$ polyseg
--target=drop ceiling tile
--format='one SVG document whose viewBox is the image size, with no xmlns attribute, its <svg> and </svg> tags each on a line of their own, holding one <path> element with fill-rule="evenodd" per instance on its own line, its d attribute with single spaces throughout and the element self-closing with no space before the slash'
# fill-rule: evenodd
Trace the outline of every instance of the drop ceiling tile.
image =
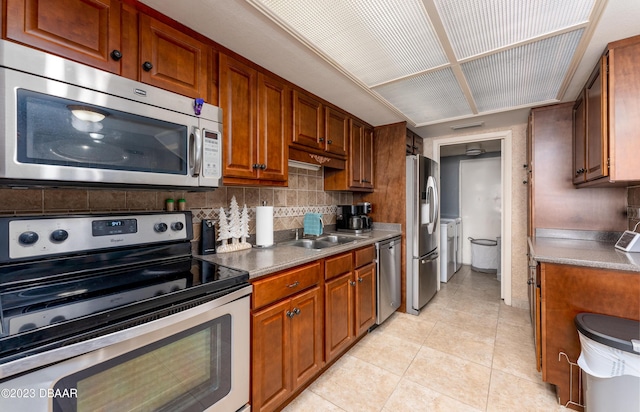
<svg viewBox="0 0 640 412">
<path fill-rule="evenodd" d="M 596 0 L 434 0 L 455 53 L 459 60 L 494 50 L 587 22 Z"/>
<path fill-rule="evenodd" d="M 299 0 L 295 1 L 277 0 L 249 0 L 265 9 L 274 18 L 287 26 L 311 44 L 326 57 L 335 62 L 365 84 L 370 86 L 400 78 L 446 64 L 448 61 L 436 35 L 433 27 L 420 0 L 405 0 L 397 2 L 390 2 L 385 0 L 361 1 L 327 0 Z"/>
<path fill-rule="evenodd" d="M 472 114 L 472 111 L 459 85 L 451 68 L 447 68 L 373 88 L 377 93 L 398 109 L 416 124 L 423 124 L 445 119 L 458 117 Z"/>
<path fill-rule="evenodd" d="M 565 77 L 575 51 L 583 33 L 583 29 L 552 37 L 464 63 L 461 67 L 480 113 L 548 101 L 556 99 L 560 87 Z"/>
</svg>

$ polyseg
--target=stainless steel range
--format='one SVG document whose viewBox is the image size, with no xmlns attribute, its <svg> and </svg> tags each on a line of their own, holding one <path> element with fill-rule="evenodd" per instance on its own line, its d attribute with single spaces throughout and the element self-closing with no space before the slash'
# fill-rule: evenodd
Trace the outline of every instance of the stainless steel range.
<svg viewBox="0 0 640 412">
<path fill-rule="evenodd" d="M 191 253 L 192 221 L 190 212 L 117 215 L 97 215 L 0 218 L 0 410 L 47 410 L 54 411 L 135 410 L 234 411 L 248 409 L 249 393 L 250 286 L 247 273 L 193 258 Z"/>
</svg>

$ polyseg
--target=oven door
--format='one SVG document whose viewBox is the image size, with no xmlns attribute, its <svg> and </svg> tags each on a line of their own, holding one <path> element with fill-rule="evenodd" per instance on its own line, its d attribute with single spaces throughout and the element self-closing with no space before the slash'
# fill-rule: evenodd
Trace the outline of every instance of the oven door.
<svg viewBox="0 0 640 412">
<path fill-rule="evenodd" d="M 221 158 L 219 123 L 155 106 L 168 99 L 184 99 L 187 110 L 192 104 L 190 99 L 168 93 L 159 97 L 159 101 L 140 102 L 5 68 L 0 68 L 0 85 L 5 102 L 2 115 L 3 145 L 6 149 L 0 165 L 0 177 L 20 182 L 26 180 L 37 183 L 86 185 L 149 186 L 176 187 L 219 186 Z M 208 167 L 203 175 L 203 161 Z"/>
<path fill-rule="evenodd" d="M 94 339 L 50 351 L 12 362 L 19 365 L 2 365 L 4 369 L 24 369 L 25 365 L 34 369 L 3 380 L 0 384 L 0 410 L 77 411 L 119 410 L 190 411 L 206 411 L 218 412 L 237 411 L 249 403 L 250 312 L 249 307 L 251 285 L 215 300 L 167 317 Z M 61 358 L 65 360 L 43 367 L 39 366 Z"/>
</svg>

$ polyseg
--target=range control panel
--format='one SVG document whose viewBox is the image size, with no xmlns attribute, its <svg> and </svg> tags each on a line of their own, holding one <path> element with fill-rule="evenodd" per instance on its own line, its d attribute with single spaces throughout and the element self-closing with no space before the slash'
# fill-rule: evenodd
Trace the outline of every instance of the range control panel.
<svg viewBox="0 0 640 412">
<path fill-rule="evenodd" d="M 159 213 L 157 214 L 123 215 L 97 215 L 3 219 L 8 221 L 7 239 L 3 239 L 2 243 L 7 242 L 9 259 L 37 258 L 56 254 L 73 253 L 92 250 L 164 242 L 190 240 L 192 236 L 190 213 Z"/>
</svg>

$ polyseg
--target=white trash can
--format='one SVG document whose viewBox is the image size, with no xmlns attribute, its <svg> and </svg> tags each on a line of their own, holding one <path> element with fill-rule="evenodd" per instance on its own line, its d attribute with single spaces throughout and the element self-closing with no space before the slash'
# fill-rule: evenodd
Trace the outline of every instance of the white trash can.
<svg viewBox="0 0 640 412">
<path fill-rule="evenodd" d="M 611 316 L 589 313 L 579 313 L 574 320 L 578 330 L 581 346 L 581 353 L 577 363 L 583 371 L 583 385 L 585 408 L 586 412 L 614 411 L 619 412 L 640 412 L 640 322 Z"/>
<path fill-rule="evenodd" d="M 488 239 L 476 239 L 469 237 L 471 244 L 471 270 L 486 273 L 497 273 L 498 263 L 498 254 L 497 241 Z"/>
</svg>

